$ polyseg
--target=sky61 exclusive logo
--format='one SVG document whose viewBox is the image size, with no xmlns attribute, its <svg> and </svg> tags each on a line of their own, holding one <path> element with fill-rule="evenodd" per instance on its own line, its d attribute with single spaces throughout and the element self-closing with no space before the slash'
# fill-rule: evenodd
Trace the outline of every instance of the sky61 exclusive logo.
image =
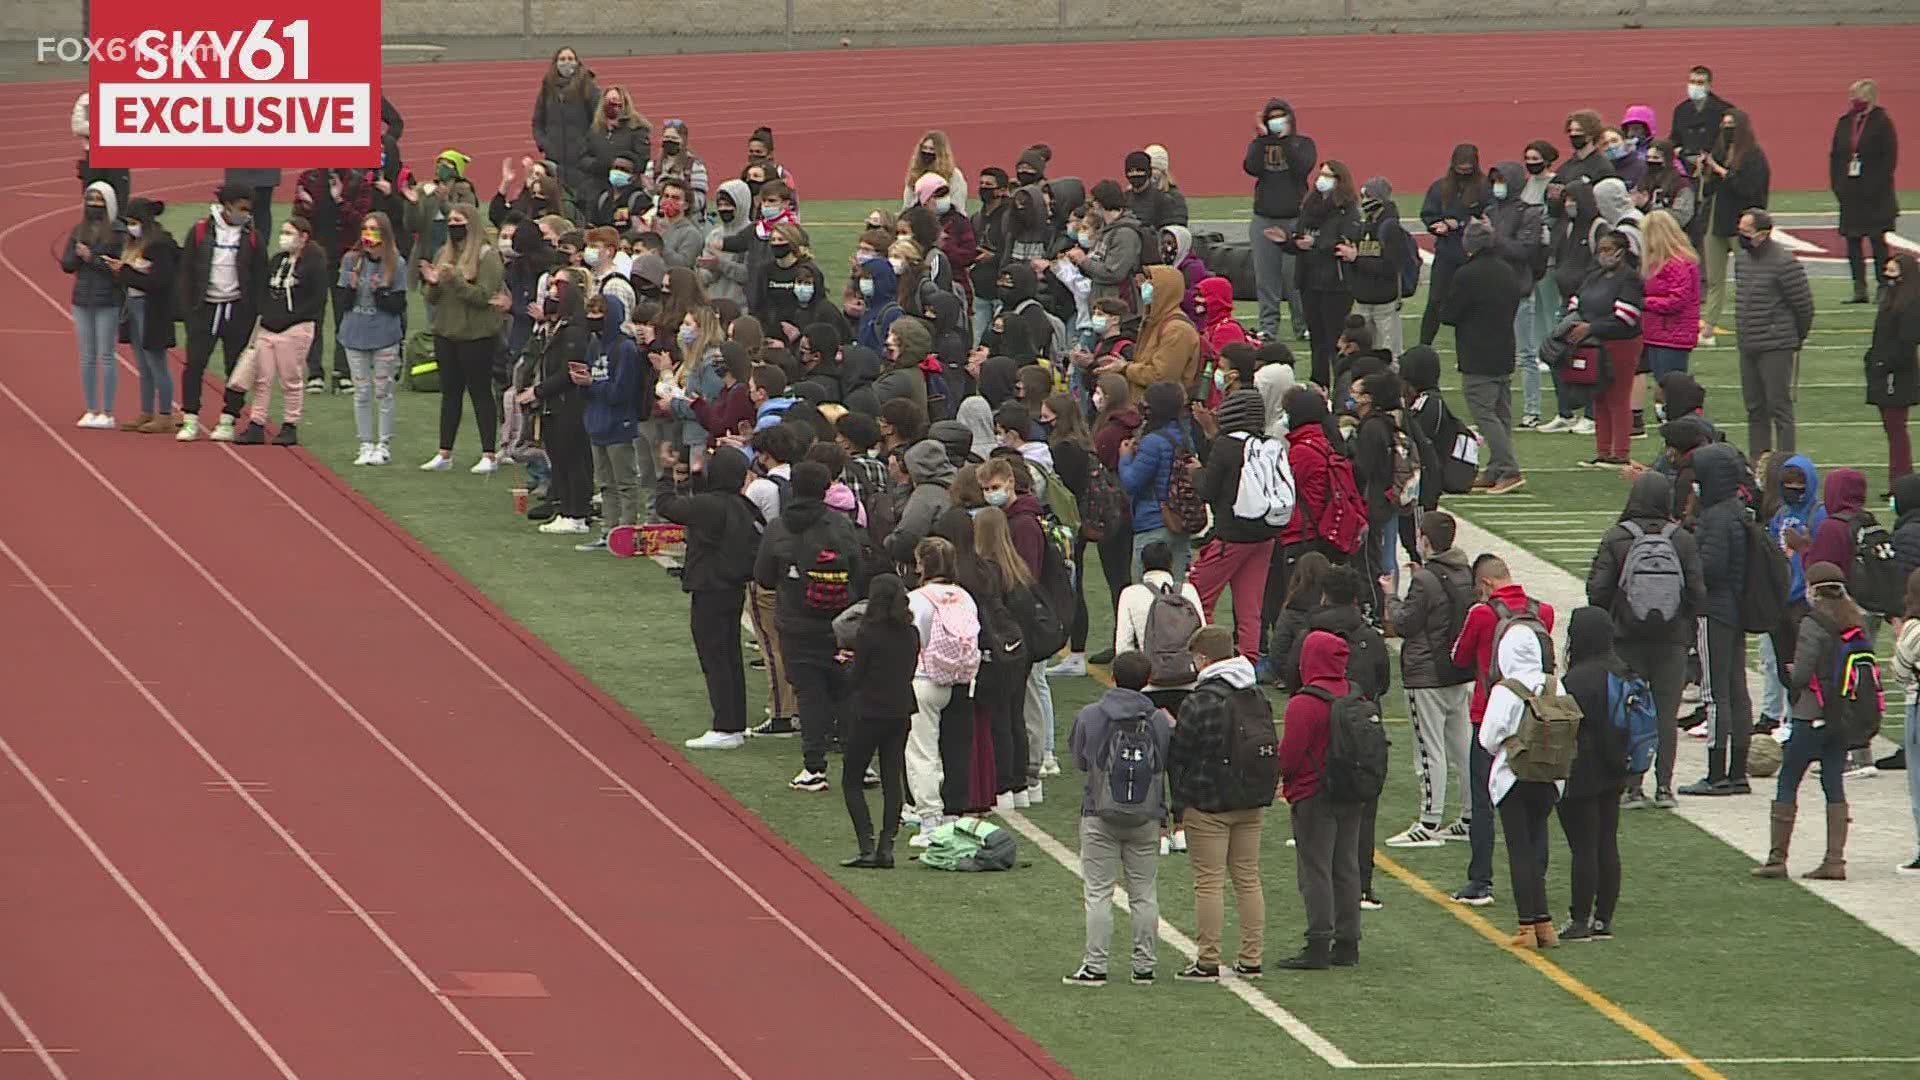
<svg viewBox="0 0 1920 1080">
<path fill-rule="evenodd" d="M 288 168 L 380 166 L 380 0 L 331 0 L 294 18 L 250 18 L 234 9 L 169 0 L 92 0 L 89 31 L 94 39 L 127 43 L 124 49 L 94 50 L 90 58 L 92 163 L 95 167 Z"/>
</svg>

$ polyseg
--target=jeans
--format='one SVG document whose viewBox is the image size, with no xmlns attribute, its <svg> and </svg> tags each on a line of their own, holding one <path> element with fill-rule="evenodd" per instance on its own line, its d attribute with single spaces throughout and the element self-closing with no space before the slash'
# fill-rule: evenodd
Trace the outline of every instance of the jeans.
<svg viewBox="0 0 1920 1080">
<path fill-rule="evenodd" d="M 1815 728 L 1811 721 L 1795 719 L 1791 725 L 1789 738 L 1784 745 L 1775 798 L 1776 803 L 1796 804 L 1798 789 L 1809 766 L 1817 760 L 1821 767 L 1820 781 L 1827 804 L 1845 803 L 1844 777 L 1847 766 L 1847 749 L 1843 740 L 1830 737 L 1825 727 Z"/>
<path fill-rule="evenodd" d="M 78 345 L 80 372 L 86 412 L 112 414 L 117 396 L 118 369 L 115 354 L 118 336 L 120 309 L 116 306 L 90 306 L 74 305 L 72 313 Z"/>
<path fill-rule="evenodd" d="M 1207 621 L 1212 622 L 1215 608 L 1222 594 L 1231 586 L 1236 646 L 1240 654 L 1251 661 L 1259 657 L 1261 603 L 1277 540 L 1270 539 L 1254 543 L 1233 543 L 1216 538 L 1207 542 L 1190 568 L 1192 581 L 1199 595 Z"/>
<path fill-rule="evenodd" d="M 1777 448 L 1791 454 L 1796 449 L 1796 426 L 1791 391 L 1796 354 L 1788 349 L 1753 352 L 1742 348 L 1738 354 L 1742 398 L 1746 413 L 1750 458 L 1757 459 L 1761 453 Z"/>
<path fill-rule="evenodd" d="M 389 446 L 393 435 L 396 406 L 395 399 L 395 385 L 401 347 L 397 344 L 377 350 L 346 349 L 346 353 L 354 389 L 354 408 L 357 437 L 360 442 Z"/>
<path fill-rule="evenodd" d="M 1291 319 L 1296 331 L 1306 326 L 1306 317 L 1299 291 L 1295 285 L 1295 257 L 1287 246 L 1276 243 L 1263 235 L 1266 228 L 1278 226 L 1291 234 L 1298 218 L 1268 218 L 1254 214 L 1249 225 L 1250 250 L 1255 272 L 1259 305 L 1258 323 L 1261 333 L 1268 338 L 1278 338 L 1282 302 L 1291 308 Z"/>
<path fill-rule="evenodd" d="M 882 790 L 883 808 L 879 837 L 890 846 L 901 821 L 904 783 L 904 750 L 908 732 L 908 721 L 904 718 L 862 718 L 849 725 L 842 763 L 841 788 L 855 836 L 861 850 L 867 850 L 875 835 L 864 790 L 864 776 L 869 765 L 877 757 Z"/>
<path fill-rule="evenodd" d="M 1549 841 L 1547 824 L 1557 797 L 1557 788 L 1553 783 L 1517 781 L 1509 790 L 1499 806 L 1503 834 L 1507 848 L 1513 893 L 1512 900 L 1520 925 L 1550 921 L 1551 913 L 1546 892 L 1546 854 Z"/>
<path fill-rule="evenodd" d="M 1646 345 L 1644 351 L 1649 370 L 1656 384 L 1665 375 L 1672 372 L 1686 372 L 1689 368 L 1691 349 L 1652 345 Z"/>
<path fill-rule="evenodd" d="M 1757 713 L 1760 719 L 1781 723 L 1786 721 L 1789 705 L 1788 696 L 1781 678 L 1782 673 L 1776 654 L 1777 648 L 1771 643 L 1757 650 L 1761 663 L 1762 691 Z"/>
<path fill-rule="evenodd" d="M 1260 870 L 1260 846 L 1265 807 L 1218 813 L 1188 809 L 1181 820 L 1189 843 L 1189 861 L 1194 880 L 1197 963 L 1203 966 L 1218 966 L 1224 929 L 1224 880 L 1232 880 L 1240 933 L 1240 946 L 1235 959 L 1241 965 L 1256 967 L 1262 963 L 1266 909 Z"/>
<path fill-rule="evenodd" d="M 1046 757 L 1053 754 L 1055 746 L 1053 701 L 1051 687 L 1046 675 L 1047 657 L 1029 663 L 1022 696 L 1021 733 L 1017 749 L 1024 751 L 1026 766 L 1026 779 L 1030 785 L 1039 781 L 1041 767 Z"/>
<path fill-rule="evenodd" d="M 691 637 L 705 681 L 712 715 L 710 730 L 730 734 L 743 734 L 747 730 L 745 699 L 745 669 L 740 637 L 740 619 L 745 600 L 744 588 L 729 590 L 701 590 L 691 593 L 689 614 Z"/>
<path fill-rule="evenodd" d="M 984 340 L 991 328 L 995 309 L 993 301 L 980 298 L 976 296 L 972 304 L 972 336 L 971 341 L 976 343 Z"/>
<path fill-rule="evenodd" d="M 1511 376 L 1493 376 L 1462 374 L 1462 391 L 1473 419 L 1486 446 L 1487 458 L 1482 470 L 1482 477 L 1492 483 L 1521 475 L 1512 441 Z"/>
<path fill-rule="evenodd" d="M 1477 725 L 1469 737 L 1469 780 L 1471 795 L 1469 823 L 1470 859 L 1467 874 L 1468 889 L 1492 889 L 1492 852 L 1494 840 L 1494 812 L 1490 792 L 1490 780 L 1493 758 L 1479 743 Z"/>
<path fill-rule="evenodd" d="M 173 412 L 173 382 L 166 349 L 162 347 L 148 348 L 138 344 L 144 340 L 146 328 L 147 298 L 143 296 L 129 296 L 127 302 L 129 336 L 134 342 L 132 349 L 136 360 L 139 379 L 140 409 L 143 414 L 166 416 Z"/>
<path fill-rule="evenodd" d="M 1307 920 L 1306 940 L 1310 944 L 1335 941 L 1358 942 L 1361 934 L 1360 913 L 1361 879 L 1357 862 L 1362 803 L 1338 802 L 1323 790 L 1290 805 L 1291 830 L 1295 841 L 1296 878 Z"/>
<path fill-rule="evenodd" d="M 1542 387 L 1538 356 L 1541 337 L 1536 316 L 1539 290 L 1535 289 L 1522 299 L 1516 311 L 1514 327 L 1516 343 L 1516 368 L 1521 376 L 1523 391 L 1523 417 L 1540 418 L 1542 405 Z"/>
<path fill-rule="evenodd" d="M 1163 541 L 1171 547 L 1173 562 L 1171 572 L 1176 584 L 1184 582 L 1187 575 L 1190 557 L 1191 537 L 1175 536 L 1162 526 L 1144 531 L 1132 533 L 1132 549 L 1131 582 L 1140 582 L 1143 572 L 1140 556 L 1145 547 L 1156 541 Z"/>
<path fill-rule="evenodd" d="M 1558 805 L 1558 815 L 1572 854 L 1570 920 L 1583 922 L 1590 918 L 1603 923 L 1612 923 L 1621 887 L 1622 871 L 1618 842 L 1620 800 L 1617 791 L 1608 790 L 1594 796 L 1566 799 Z"/>
<path fill-rule="evenodd" d="M 349 377 L 349 366 L 344 347 L 339 344 L 339 327 L 345 316 L 353 307 L 356 299 L 355 292 L 335 285 L 327 291 L 332 310 L 333 343 L 332 371 L 335 378 Z M 305 355 L 306 374 L 308 379 L 324 378 L 326 373 L 326 352 L 321 320 L 315 320 L 313 337 Z M 340 273 L 340 259 L 336 256 L 328 256 L 328 281 L 338 281 Z"/>
<path fill-rule="evenodd" d="M 1094 816 L 1082 816 L 1079 829 L 1085 915 L 1085 948 L 1082 965 L 1090 972 L 1106 973 L 1113 925 L 1113 895 L 1123 873 L 1128 901 L 1132 942 L 1131 963 L 1134 972 L 1151 972 L 1155 965 L 1159 919 L 1157 887 L 1159 823 L 1151 821 L 1135 826 L 1118 826 Z"/>
<path fill-rule="evenodd" d="M 1388 516 L 1377 531 L 1370 531 L 1366 541 L 1369 565 L 1366 569 L 1368 588 L 1371 594 L 1372 611 L 1376 613 L 1384 611 L 1384 595 L 1378 580 L 1382 576 L 1390 578 L 1394 594 L 1399 595 L 1400 565 L 1396 554 L 1401 530 L 1402 513 L 1396 513 Z M 1411 515 L 1417 512 L 1417 508 L 1410 508 L 1404 513 Z"/>
<path fill-rule="evenodd" d="M 1376 348 L 1390 348 L 1397 358 L 1404 350 L 1404 333 L 1402 315 L 1403 301 L 1395 301 L 1387 304 L 1354 304 L 1353 311 L 1365 319 L 1371 330 Z"/>
</svg>

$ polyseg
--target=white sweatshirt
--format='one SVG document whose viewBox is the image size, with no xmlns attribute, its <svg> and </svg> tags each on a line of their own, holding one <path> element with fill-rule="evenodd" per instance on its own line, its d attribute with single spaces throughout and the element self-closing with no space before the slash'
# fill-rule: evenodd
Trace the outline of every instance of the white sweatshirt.
<svg viewBox="0 0 1920 1080">
<path fill-rule="evenodd" d="M 1478 736 L 1481 747 L 1494 756 L 1489 782 L 1489 795 L 1494 804 L 1499 804 L 1517 781 L 1508 759 L 1504 742 L 1518 733 L 1525 705 L 1521 698 L 1504 686 L 1496 684 L 1490 691 Z M 1530 627 L 1514 625 L 1498 645 L 1499 667 L 1504 678 L 1511 679 L 1538 694 L 1546 684 L 1538 635 Z M 1555 690 L 1564 694 L 1564 689 L 1556 678 Z M 1564 781 L 1557 784 L 1564 790 Z"/>
</svg>

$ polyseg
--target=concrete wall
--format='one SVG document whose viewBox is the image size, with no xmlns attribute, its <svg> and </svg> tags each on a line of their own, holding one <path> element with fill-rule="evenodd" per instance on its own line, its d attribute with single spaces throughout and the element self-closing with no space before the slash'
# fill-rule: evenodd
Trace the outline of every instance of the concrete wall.
<svg viewBox="0 0 1920 1080">
<path fill-rule="evenodd" d="M 948 0 L 935 4 L 876 4 L 871 0 L 655 0 L 642 4 L 608 3 L 604 0 L 383 0 L 383 30 L 388 41 L 453 43 L 466 39 L 576 39 L 583 34 L 604 35 L 632 53 L 806 47 L 837 43 L 844 36 L 859 44 L 911 44 L 932 39 L 949 44 L 955 31 L 981 41 L 1081 39 L 1152 35 L 1174 37 L 1224 34 L 1584 26 L 1910 21 L 1916 14 L 1915 0 L 1606 0 L 1579 10 L 1559 0 L 1481 0 L 1469 9 L 1430 0 L 1216 0 L 1204 5 L 1169 4 L 1166 0 Z M 37 37 L 79 33 L 82 0 L 0 0 L 0 42 L 30 42 Z"/>
</svg>

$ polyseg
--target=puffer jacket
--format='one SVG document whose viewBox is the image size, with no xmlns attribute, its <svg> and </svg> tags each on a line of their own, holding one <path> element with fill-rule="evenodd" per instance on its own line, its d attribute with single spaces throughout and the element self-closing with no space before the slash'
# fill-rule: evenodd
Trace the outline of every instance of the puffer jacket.
<svg viewBox="0 0 1920 1080">
<path fill-rule="evenodd" d="M 1743 250 L 1736 256 L 1736 328 L 1739 347 L 1745 353 L 1799 350 L 1813 327 L 1814 305 L 1805 269 L 1785 246 L 1770 239 L 1748 251 Z"/>
<path fill-rule="evenodd" d="M 1825 663 L 1829 662 L 1828 652 L 1842 632 L 1814 611 L 1810 611 L 1800 619 L 1792 664 L 1785 676 L 1791 701 L 1791 719 L 1809 721 L 1822 718 L 1822 708 L 1814 690 L 1814 686 Z"/>
<path fill-rule="evenodd" d="M 1451 648 L 1464 624 L 1464 616 L 1477 598 L 1468 554 L 1458 548 L 1450 548 L 1431 557 L 1412 576 L 1405 599 L 1388 597 L 1386 609 L 1387 621 L 1402 642 L 1400 654 L 1402 685 L 1409 689 L 1462 685 L 1473 680 L 1473 673 L 1452 665 Z"/>
<path fill-rule="evenodd" d="M 1611 613 L 1615 636 L 1622 640 L 1644 639 L 1648 631 L 1634 623 L 1624 604 L 1620 588 L 1620 574 L 1634 539 L 1624 523 L 1633 522 L 1648 535 L 1655 535 L 1670 522 L 1671 483 L 1664 475 L 1648 470 L 1635 479 L 1619 522 L 1609 528 L 1603 535 L 1590 568 L 1587 583 L 1588 604 Z M 1671 537 L 1675 553 L 1680 561 L 1683 580 L 1683 597 L 1680 610 L 1659 632 L 1659 640 L 1681 646 L 1693 640 L 1696 618 L 1707 605 L 1706 581 L 1695 536 L 1677 527 Z"/>
<path fill-rule="evenodd" d="M 1160 528 L 1164 525 L 1160 505 L 1168 491 L 1171 475 L 1178 449 L 1191 449 L 1191 444 L 1179 424 L 1170 422 L 1140 437 L 1133 456 L 1121 456 L 1119 478 L 1132 506 L 1132 526 L 1136 534 Z"/>
<path fill-rule="evenodd" d="M 1728 625 L 1740 625 L 1740 597 L 1747 586 L 1744 523 L 1746 510 L 1737 494 L 1741 479 L 1737 451 L 1723 443 L 1703 447 L 1693 452 L 1692 463 L 1699 490 L 1699 514 L 1695 531 L 1705 584 L 1706 598 L 1701 614 Z"/>
<path fill-rule="evenodd" d="M 74 276 L 71 303 L 77 307 L 120 307 L 124 293 L 103 260 L 107 257 L 118 257 L 122 249 L 123 235 L 116 232 L 100 245 L 91 249 L 89 258 L 81 259 L 76 250 L 76 230 L 68 234 L 60 259 L 62 270 Z"/>
<path fill-rule="evenodd" d="M 1870 347 L 1866 357 L 1867 403 L 1884 408 L 1903 408 L 1920 404 L 1920 359 L 1916 356 L 1920 347 L 1920 303 L 1909 303 L 1902 307 L 1894 307 L 1883 300 L 1877 312 Z"/>
<path fill-rule="evenodd" d="M 1649 346 L 1691 350 L 1697 344 L 1699 315 L 1701 306 L 1700 266 L 1698 262 L 1675 257 L 1643 281 L 1644 296 L 1642 330 L 1644 342 Z"/>
</svg>

